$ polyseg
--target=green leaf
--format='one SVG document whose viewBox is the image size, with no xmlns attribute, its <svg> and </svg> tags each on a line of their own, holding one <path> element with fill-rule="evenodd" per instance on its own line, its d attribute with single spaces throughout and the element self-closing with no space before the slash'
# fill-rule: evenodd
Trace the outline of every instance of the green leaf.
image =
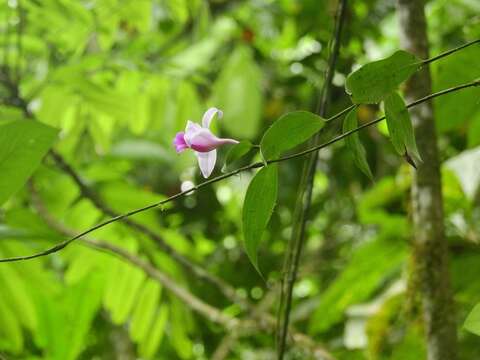
<svg viewBox="0 0 480 360">
<path fill-rule="evenodd" d="M 125 268 L 122 277 L 117 278 L 115 296 L 115 298 L 112 303 L 111 312 L 112 323 L 119 324 L 124 323 L 130 313 L 136 299 L 137 293 L 143 283 L 145 276 L 144 272 L 133 266 L 122 263 Z"/>
<path fill-rule="evenodd" d="M 366 151 L 359 139 L 358 131 L 351 134 L 345 138 L 346 146 L 353 154 L 355 163 L 360 170 L 368 177 L 373 181 L 373 176 L 368 163 L 366 156 Z M 344 120 L 343 125 L 343 133 L 356 129 L 358 127 L 357 116 L 357 108 L 353 108 L 347 115 Z"/>
<path fill-rule="evenodd" d="M 0 206 L 14 193 L 20 189 L 31 175 L 40 163 L 43 157 L 52 145 L 56 138 L 57 130 L 53 128 L 38 122 L 22 120 L 24 121 L 14 121 L 0 127 Z"/>
<path fill-rule="evenodd" d="M 480 130 L 472 134 L 472 126 L 475 120 L 480 118 L 480 109 L 478 102 L 480 95 L 480 87 L 472 87 L 455 93 L 453 96 L 441 96 L 434 99 L 435 113 L 435 119 L 439 132 L 444 132 L 465 126 L 465 122 L 469 122 L 472 124 L 468 130 L 469 146 L 474 146 L 480 142 Z M 463 49 L 463 50 L 432 64 L 433 70 L 433 91 L 439 91 L 478 78 L 480 73 L 480 46 L 476 45 Z M 480 123 L 476 128 L 480 129 Z"/>
<path fill-rule="evenodd" d="M 240 159 L 248 153 L 249 153 L 253 146 L 251 142 L 247 140 L 244 140 L 239 143 L 231 147 L 227 153 L 224 165 L 222 168 L 222 172 L 227 172 L 232 170 L 235 166 L 239 159 Z"/>
<path fill-rule="evenodd" d="M 151 141 L 140 139 L 125 139 L 115 144 L 108 155 L 115 158 L 121 159 L 125 159 L 133 161 L 141 161 L 164 162 L 169 161 L 169 154 L 165 147 Z"/>
<path fill-rule="evenodd" d="M 74 285 L 69 287 L 62 297 L 63 305 L 62 323 L 58 328 L 62 329 L 65 338 L 66 348 L 66 353 L 56 357 L 59 359 L 77 359 L 79 354 L 83 351 L 87 344 L 87 339 L 94 319 L 101 306 L 101 300 L 102 288 L 105 284 L 101 274 L 92 273 Z M 54 348 L 54 343 L 50 345 Z M 56 310 L 54 305 L 54 311 Z"/>
<path fill-rule="evenodd" d="M 312 113 L 305 111 L 296 111 L 284 115 L 274 122 L 265 133 L 260 143 L 262 154 L 266 160 L 277 158 L 284 152 L 306 141 L 320 130 L 326 124 L 324 119 Z"/>
<path fill-rule="evenodd" d="M 480 336 L 480 303 L 478 303 L 473 309 L 470 313 L 465 321 L 464 326 L 465 329 L 475 334 Z"/>
<path fill-rule="evenodd" d="M 391 355 L 390 360 L 412 360 L 423 359 L 427 358 L 425 346 L 425 342 L 423 340 L 421 331 L 415 326 L 410 326 L 402 339 L 399 343 L 395 345 Z"/>
<path fill-rule="evenodd" d="M 31 330 L 35 330 L 37 322 L 34 303 L 33 302 L 28 291 L 28 282 L 23 279 L 21 275 L 17 273 L 16 268 L 10 264 L 6 264 L 0 268 L 0 284 L 2 284 L 2 295 L 6 303 L 10 305 L 10 309 L 15 309 L 16 315 L 16 319 L 25 327 Z"/>
<path fill-rule="evenodd" d="M 275 165 L 269 165 L 261 169 L 253 178 L 248 188 L 244 202 L 242 219 L 245 244 L 245 248 L 250 260 L 259 273 L 257 252 L 264 231 L 268 223 L 276 203 L 278 186 L 278 167 Z"/>
<path fill-rule="evenodd" d="M 403 243 L 397 238 L 393 238 L 389 235 L 384 238 L 379 238 L 361 245 L 349 256 L 349 261 L 335 280 L 325 290 L 322 295 L 314 313 L 310 320 L 310 328 L 313 333 L 321 333 L 327 331 L 332 326 L 340 321 L 345 314 L 345 310 L 352 304 L 357 304 L 365 300 L 381 286 L 383 280 L 399 269 L 405 257 L 405 248 Z"/>
<path fill-rule="evenodd" d="M 253 138 L 257 133 L 259 126 L 262 113 L 262 106 L 263 98 L 261 86 L 261 71 L 254 61 L 251 49 L 243 46 L 237 48 L 230 56 L 225 65 L 217 81 L 214 85 L 212 103 L 224 111 L 224 120 L 221 121 L 222 125 L 234 138 Z"/>
<path fill-rule="evenodd" d="M 22 331 L 19 320 L 16 317 L 14 312 L 9 309 L 7 305 L 4 301 L 2 297 L 0 297 L 0 349 L 8 351 L 14 353 L 18 353 L 22 350 L 23 346 L 23 338 Z"/>
<path fill-rule="evenodd" d="M 193 356 L 192 352 L 193 344 L 188 335 L 189 330 L 188 313 L 189 309 L 186 309 L 184 305 L 177 300 L 170 303 L 170 316 L 171 320 L 169 324 L 169 330 L 170 343 L 177 353 L 178 358 L 183 359 L 191 359 Z"/>
<path fill-rule="evenodd" d="M 154 320 L 154 315 L 157 308 L 161 290 L 160 284 L 153 280 L 148 280 L 145 284 L 139 296 L 138 302 L 133 313 L 130 328 L 130 334 L 132 339 L 137 342 L 142 342 L 148 334 L 151 325 Z"/>
<path fill-rule="evenodd" d="M 203 38 L 194 42 L 184 50 L 174 56 L 167 62 L 167 66 L 171 67 L 170 72 L 178 76 L 183 76 L 194 73 L 202 68 L 211 66 L 211 61 L 215 54 L 222 45 L 232 37 L 235 32 L 237 24 L 232 19 L 225 17 L 221 17 L 211 25 L 211 29 L 209 34 Z"/>
<path fill-rule="evenodd" d="M 421 62 L 412 54 L 399 50 L 389 57 L 384 59 L 366 64 L 348 76 L 346 82 L 346 92 L 351 95 L 353 103 L 363 103 L 367 104 L 380 102 L 382 100 L 398 87 L 401 83 L 407 79 L 420 68 Z"/>
<path fill-rule="evenodd" d="M 157 350 L 162 341 L 164 335 L 169 313 L 168 314 L 169 309 L 166 305 L 162 305 L 159 310 L 152 326 L 152 327 L 148 333 L 148 337 L 146 338 L 144 342 L 140 343 L 139 351 L 141 355 L 145 358 L 152 358 Z"/>
<path fill-rule="evenodd" d="M 479 145 L 480 145 L 480 111 L 478 111 L 471 121 L 467 132 L 468 142 L 468 147 L 473 147 Z"/>
<path fill-rule="evenodd" d="M 422 161 L 417 148 L 413 129 L 408 110 L 403 100 L 399 94 L 395 92 L 393 92 L 386 98 L 384 103 L 385 107 L 385 114 L 392 144 L 399 155 L 410 157 L 412 156 L 415 162 Z"/>
</svg>

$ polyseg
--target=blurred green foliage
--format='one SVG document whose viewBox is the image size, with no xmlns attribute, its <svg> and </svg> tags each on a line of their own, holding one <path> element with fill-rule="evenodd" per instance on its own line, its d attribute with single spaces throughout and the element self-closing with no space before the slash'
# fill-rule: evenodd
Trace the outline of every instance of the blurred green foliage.
<svg viewBox="0 0 480 360">
<path fill-rule="evenodd" d="M 296 110 L 313 110 L 322 85 L 336 0 L 8 0 L 0 3 L 0 81 L 0 160 L 12 138 L 7 129 L 26 120 L 25 109 L 43 124 L 35 123 L 39 131 L 47 126 L 60 130 L 54 147 L 111 208 L 121 213 L 153 203 L 201 181 L 193 153 L 176 154 L 171 144 L 174 134 L 184 128 L 187 120 L 198 121 L 209 105 L 223 109 L 225 117 L 212 125 L 216 133 L 258 144 L 266 128 L 284 113 Z M 326 346 L 339 359 L 422 359 L 425 351 L 407 283 L 410 169 L 395 153 L 383 124 L 359 133 L 373 176 L 373 183 L 358 170 L 347 148 L 338 143 L 320 152 L 306 245 L 294 294 L 292 320 L 296 328 Z M 0 354 L 9 359 L 210 359 L 228 331 L 200 316 L 138 268 L 110 254 L 76 243 L 56 254 L 26 262 L 0 264 Z M 229 178 L 159 209 L 136 215 L 134 219 L 162 236 L 171 247 L 234 287 L 237 295 L 256 303 L 267 302 L 267 312 L 275 314 L 278 296 L 275 292 L 289 235 L 302 159 L 280 163 L 277 205 L 258 253 L 266 283 L 257 275 L 242 247 L 242 204 L 252 172 Z M 436 119 L 440 135 L 447 232 L 459 328 L 461 360 L 480 358 L 480 339 L 460 326 L 480 298 L 480 199 L 478 166 L 480 138 L 479 88 L 435 99 Z M 331 115 L 351 104 L 343 88 L 347 75 L 364 63 L 388 56 L 398 49 L 394 1 L 361 0 L 349 3 L 339 62 L 333 81 Z M 0 258 L 34 253 L 64 239 L 46 224 L 35 206 L 30 186 L 22 186 L 48 147 L 38 143 L 34 155 L 16 161 L 26 169 L 8 172 L 0 167 L 0 199 L 9 198 L 0 209 Z M 230 315 L 246 315 L 211 285 L 192 276 L 145 235 L 118 222 L 93 233 L 92 238 L 104 240 L 145 259 L 203 300 Z M 81 192 L 75 183 L 47 157 L 32 176 L 35 188 L 49 214 L 73 231 L 83 230 L 106 218 Z M 430 0 L 427 8 L 432 55 L 480 37 L 480 4 L 466 0 Z M 479 45 L 431 65 L 435 91 L 480 77 Z M 272 359 L 275 345 L 272 335 L 254 331 L 232 343 L 228 359 Z M 359 125 L 375 118 L 380 110 L 374 105 L 359 107 L 357 115 Z M 478 334 L 478 305 L 465 326 Z M 292 347 L 288 358 L 311 358 L 302 348 Z M 221 149 L 214 175 L 219 173 L 228 149 Z M 260 160 L 259 152 L 250 151 L 242 161 Z M 327 135 L 338 129 L 333 125 Z"/>
</svg>

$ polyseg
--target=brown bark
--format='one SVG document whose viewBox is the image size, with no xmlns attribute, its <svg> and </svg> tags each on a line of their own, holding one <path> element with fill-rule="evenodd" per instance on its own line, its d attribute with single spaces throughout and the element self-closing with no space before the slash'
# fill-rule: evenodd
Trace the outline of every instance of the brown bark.
<svg viewBox="0 0 480 360">
<path fill-rule="evenodd" d="M 432 101 L 428 101 L 411 110 L 411 115 L 419 150 L 423 160 L 414 172 L 412 186 L 413 244 L 412 255 L 413 271 L 422 305 L 423 321 L 426 336 L 428 360 L 456 360 L 457 353 L 456 325 L 449 277 L 447 245 L 445 236 L 440 167 Z M 428 40 L 423 0 L 397 0 L 400 26 L 400 37 L 402 48 L 424 59 L 428 58 Z M 426 66 L 409 80 L 406 86 L 405 93 L 408 102 L 431 93 L 431 80 L 429 68 Z"/>
</svg>

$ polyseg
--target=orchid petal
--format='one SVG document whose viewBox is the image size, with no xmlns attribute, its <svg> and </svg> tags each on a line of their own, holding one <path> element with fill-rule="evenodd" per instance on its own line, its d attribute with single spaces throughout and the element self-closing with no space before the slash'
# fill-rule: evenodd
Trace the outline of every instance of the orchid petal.
<svg viewBox="0 0 480 360">
<path fill-rule="evenodd" d="M 186 143 L 190 148 L 191 144 L 191 139 L 199 132 L 203 130 L 203 129 L 200 125 L 189 120 L 188 121 L 185 129 L 185 133 L 184 138 Z"/>
<path fill-rule="evenodd" d="M 209 128 L 210 126 L 210 124 L 216 114 L 218 114 L 217 115 L 219 119 L 223 117 L 223 112 L 220 110 L 214 107 L 210 108 L 204 113 L 202 120 L 202 126 L 205 128 Z"/>
<path fill-rule="evenodd" d="M 197 156 L 200 169 L 204 178 L 208 178 L 211 174 L 215 166 L 217 155 L 216 149 L 211 151 L 207 152 L 196 152 L 196 156 Z"/>
<path fill-rule="evenodd" d="M 200 130 L 203 128 L 197 123 L 193 122 L 189 120 L 188 119 L 187 124 L 185 129 L 185 133 L 191 132 L 195 132 Z"/>
</svg>

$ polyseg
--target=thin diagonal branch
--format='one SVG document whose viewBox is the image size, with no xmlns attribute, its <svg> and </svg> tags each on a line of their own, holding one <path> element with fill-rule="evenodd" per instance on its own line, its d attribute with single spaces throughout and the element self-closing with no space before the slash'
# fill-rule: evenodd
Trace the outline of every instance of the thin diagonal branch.
<svg viewBox="0 0 480 360">
<path fill-rule="evenodd" d="M 472 45 L 476 44 L 480 44 L 480 39 L 477 39 L 462 45 L 456 48 L 451 49 L 442 53 L 438 55 L 422 61 L 422 64 L 425 65 L 429 64 L 440 59 L 448 56 L 454 53 Z"/>
<path fill-rule="evenodd" d="M 74 241 L 110 224 L 132 216 L 164 205 L 186 195 L 197 191 L 207 186 L 246 171 L 249 170 L 263 167 L 266 163 L 258 162 L 237 169 L 214 178 L 205 181 L 191 188 L 171 196 L 164 200 L 141 207 L 111 218 L 92 227 L 46 250 L 30 255 L 6 258 L 0 259 L 0 262 L 11 262 L 28 260 L 48 255 L 60 251 Z M 385 119 L 385 117 L 381 117 L 362 125 L 357 128 L 339 135 L 324 143 L 291 155 L 267 161 L 268 164 L 281 162 L 304 156 L 328 146 L 345 138 L 358 131 L 375 124 Z M 437 92 L 415 101 L 407 105 L 407 109 L 428 100 L 464 89 L 472 87 L 480 86 L 480 79 L 472 82 L 464 84 Z"/>
</svg>

